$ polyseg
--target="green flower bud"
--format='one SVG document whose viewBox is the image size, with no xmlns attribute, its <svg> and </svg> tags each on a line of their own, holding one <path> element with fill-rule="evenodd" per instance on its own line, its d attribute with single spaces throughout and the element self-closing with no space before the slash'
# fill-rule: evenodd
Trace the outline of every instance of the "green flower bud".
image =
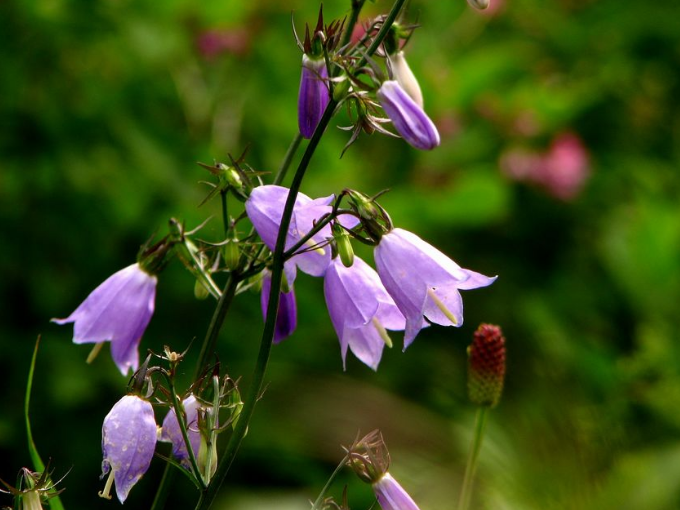
<svg viewBox="0 0 680 510">
<path fill-rule="evenodd" d="M 338 103 L 342 101 L 347 95 L 350 89 L 350 83 L 346 76 L 343 76 L 342 79 L 334 83 L 333 94 L 333 99 Z"/>
<path fill-rule="evenodd" d="M 209 296 L 209 292 L 205 285 L 199 280 L 198 279 L 195 281 L 194 290 L 194 294 L 197 300 L 204 300 Z"/>
<path fill-rule="evenodd" d="M 335 247 L 343 265 L 348 268 L 351 267 L 354 261 L 354 254 L 349 234 L 347 232 L 339 223 L 334 223 L 332 227 L 333 236 L 335 241 Z"/>
<path fill-rule="evenodd" d="M 224 258 L 224 261 L 226 268 L 232 271 L 238 268 L 240 259 L 240 249 L 238 244 L 238 240 L 235 238 L 230 240 L 222 246 L 222 254 Z"/>
</svg>

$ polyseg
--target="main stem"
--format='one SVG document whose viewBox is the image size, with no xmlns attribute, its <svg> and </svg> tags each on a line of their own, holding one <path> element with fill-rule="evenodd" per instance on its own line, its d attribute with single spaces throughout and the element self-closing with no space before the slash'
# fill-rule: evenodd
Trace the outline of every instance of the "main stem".
<svg viewBox="0 0 680 510">
<path fill-rule="evenodd" d="M 302 157 L 292 181 L 283 212 L 273 256 L 271 287 L 260 348 L 253 372 L 253 376 L 240 417 L 222 455 L 214 476 L 196 507 L 196 510 L 206 510 L 210 508 L 230 468 L 245 435 L 256 404 L 261 393 L 274 335 L 280 296 L 280 291 L 283 272 L 285 243 L 293 212 L 294 205 L 303 179 L 312 157 L 339 103 L 331 98 Z M 403 6 L 406 0 L 396 0 L 374 41 L 360 61 L 358 67 L 364 65 L 367 58 L 372 56 L 380 45 Z"/>
<path fill-rule="evenodd" d="M 478 458 L 483 439 L 486 422 L 488 407 L 479 407 L 476 414 L 475 428 L 473 440 L 470 450 L 459 501 L 458 510 L 468 510 L 471 498 L 473 481 L 477 465 Z"/>
<path fill-rule="evenodd" d="M 285 242 L 290 224 L 295 203 L 303 178 L 313 155 L 337 105 L 335 101 L 331 100 L 326 109 L 301 159 L 293 179 L 284 208 L 276 244 L 273 256 L 271 287 L 267 309 L 267 313 L 258 356 L 253 373 L 253 377 L 239 419 L 220 460 L 215 474 L 196 510 L 207 510 L 212 504 L 218 491 L 228 472 L 245 434 L 256 404 L 261 392 L 272 343 L 278 310 L 283 269 L 283 257 Z"/>
</svg>

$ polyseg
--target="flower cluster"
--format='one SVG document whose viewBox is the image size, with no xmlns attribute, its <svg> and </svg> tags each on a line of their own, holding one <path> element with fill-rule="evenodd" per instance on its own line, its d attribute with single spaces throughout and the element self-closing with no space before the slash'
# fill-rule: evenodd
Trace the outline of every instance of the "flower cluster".
<svg viewBox="0 0 680 510">
<path fill-rule="evenodd" d="M 334 196 L 314 200 L 299 193 L 293 212 L 293 216 L 286 240 L 286 248 L 304 247 L 285 263 L 290 289 L 279 310 L 279 318 L 283 323 L 276 331 L 286 331 L 276 336 L 279 340 L 293 331 L 289 326 L 295 322 L 290 310 L 294 310 L 289 274 L 294 274 L 296 267 L 313 276 L 324 277 L 324 292 L 331 320 L 340 341 L 343 366 L 348 349 L 369 368 L 377 369 L 385 345 L 392 346 L 387 330 L 405 331 L 404 349 L 410 345 L 420 330 L 431 323 L 449 326 L 461 326 L 463 322 L 463 305 L 459 291 L 489 286 L 496 279 L 461 267 L 441 252 L 410 232 L 397 228 L 375 235 L 379 237 L 374 253 L 377 272 L 359 257 L 353 257 L 351 263 L 346 265 L 340 257 L 332 257 L 328 246 L 333 237 L 330 225 L 322 223 L 332 217 Z M 246 203 L 246 212 L 266 246 L 273 250 L 281 219 L 283 204 L 289 190 L 280 186 L 266 185 L 255 188 Z M 354 215 L 338 215 L 337 221 L 341 228 L 351 231 L 360 223 Z M 270 286 L 264 285 L 263 292 L 268 296 Z"/>
</svg>

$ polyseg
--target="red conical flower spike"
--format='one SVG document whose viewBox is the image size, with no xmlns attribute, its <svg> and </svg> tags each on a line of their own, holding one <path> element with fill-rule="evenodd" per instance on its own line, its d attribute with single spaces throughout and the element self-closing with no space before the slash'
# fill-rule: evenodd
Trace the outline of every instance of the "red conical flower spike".
<svg viewBox="0 0 680 510">
<path fill-rule="evenodd" d="M 482 323 L 474 334 L 474 339 L 468 350 L 468 394 L 471 401 L 476 404 L 482 406 L 495 407 L 498 403 L 502 394 L 505 372 L 505 339 L 499 326 Z"/>
</svg>

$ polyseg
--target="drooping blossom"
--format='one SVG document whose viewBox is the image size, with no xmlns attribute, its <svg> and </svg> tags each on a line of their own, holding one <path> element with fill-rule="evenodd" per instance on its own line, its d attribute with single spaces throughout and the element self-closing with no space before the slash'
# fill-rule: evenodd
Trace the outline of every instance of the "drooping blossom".
<svg viewBox="0 0 680 510">
<path fill-rule="evenodd" d="M 130 490 L 148 469 L 154 453 L 157 437 L 157 427 L 152 406 L 149 402 L 135 395 L 126 395 L 115 404 L 104 420 L 102 431 L 102 449 L 103 453 L 102 470 L 102 477 L 109 475 L 105 488 L 99 495 L 110 500 L 110 492 L 114 481 L 118 498 L 123 504 Z"/>
<path fill-rule="evenodd" d="M 123 375 L 127 375 L 129 369 L 136 371 L 139 364 L 138 345 L 154 311 L 157 277 L 148 273 L 136 263 L 113 274 L 93 291 L 76 309 L 70 316 L 64 319 L 51 319 L 58 324 L 74 323 L 74 333 L 73 342 L 77 344 L 111 341 L 111 356 Z"/>
<path fill-rule="evenodd" d="M 410 67 L 406 59 L 403 51 L 400 50 L 392 55 L 388 56 L 391 68 L 392 76 L 421 109 L 424 105 L 423 95 L 418 81 Z"/>
<path fill-rule="evenodd" d="M 172 454 L 186 470 L 191 470 L 191 464 L 189 458 L 189 454 L 184 440 L 181 431 L 174 408 L 170 408 L 163 422 L 161 433 L 159 440 L 172 443 Z M 194 395 L 190 395 L 181 402 L 186 416 L 187 433 L 192 450 L 197 458 L 201 442 L 200 432 L 198 428 L 198 411 L 200 404 L 197 400 Z"/>
<path fill-rule="evenodd" d="M 193 394 L 181 401 L 185 414 L 187 433 L 190 444 L 199 468 L 204 473 L 207 460 L 208 445 L 200 430 L 201 422 L 199 416 L 205 417 L 212 412 L 212 407 L 201 404 Z M 164 419 L 159 440 L 172 443 L 172 454 L 184 468 L 190 471 L 191 467 L 190 455 L 186 446 L 174 408 L 171 408 Z M 216 467 L 217 459 L 216 445 L 212 444 L 213 452 L 210 473 L 211 477 Z M 217 416 L 214 416 L 215 420 L 214 426 L 218 427 Z"/>
<path fill-rule="evenodd" d="M 417 334 L 426 324 L 425 319 L 433 323 L 446 326 L 461 326 L 463 322 L 463 304 L 459 290 L 468 290 L 487 286 L 494 282 L 497 277 L 488 277 L 481 274 L 461 267 L 441 252 L 412 233 L 399 228 L 395 228 L 383 236 L 374 253 L 378 273 L 383 284 L 406 319 L 404 349 L 409 346 Z"/>
<path fill-rule="evenodd" d="M 411 97 L 396 80 L 386 80 L 377 92 L 377 96 L 381 106 L 392 122 L 396 130 L 403 139 L 415 148 L 423 150 L 430 150 L 440 145 L 440 137 L 436 127 L 424 111 Z"/>
<path fill-rule="evenodd" d="M 300 133 L 305 138 L 309 139 L 313 134 L 330 100 L 329 89 L 325 81 L 328 77 L 328 73 L 323 55 L 319 58 L 311 58 L 303 53 L 302 62 L 302 71 L 298 101 L 298 120 Z"/>
<path fill-rule="evenodd" d="M 274 251 L 285 203 L 289 192 L 288 188 L 274 185 L 258 186 L 252 191 L 246 203 L 246 212 L 261 239 L 270 250 Z M 286 239 L 285 249 L 291 248 L 314 227 L 316 221 L 332 210 L 331 204 L 334 199 L 334 195 L 313 200 L 304 194 L 298 193 Z M 287 262 L 287 266 L 295 265 L 304 272 L 313 276 L 323 276 L 330 261 L 330 250 L 322 246 L 331 235 L 331 228 L 327 224 L 306 243 L 304 253 L 299 253 Z M 342 222 L 348 229 L 356 225 L 357 219 L 343 216 Z"/>
<path fill-rule="evenodd" d="M 350 349 L 358 359 L 373 369 L 377 369 L 385 344 L 392 345 L 386 330 L 403 330 L 405 326 L 405 319 L 383 286 L 376 272 L 356 255 L 353 264 L 348 268 L 342 264 L 340 257 L 333 259 L 326 272 L 324 282 L 324 292 L 327 305 L 334 328 L 340 341 L 343 366 L 345 366 L 347 350 Z"/>
<path fill-rule="evenodd" d="M 419 510 L 419 508 L 410 496 L 396 480 L 387 472 L 376 482 L 372 486 L 378 502 L 383 510 Z"/>
<path fill-rule="evenodd" d="M 278 343 L 287 338 L 295 331 L 297 324 L 297 311 L 296 300 L 293 285 L 295 271 L 293 265 L 292 278 L 290 275 L 290 266 L 286 268 L 287 287 L 289 290 L 287 292 L 281 291 L 279 301 L 277 317 L 274 334 L 273 342 Z M 262 282 L 261 301 L 261 305 L 263 317 L 266 318 L 271 287 L 271 271 L 265 270 Z"/>
</svg>

